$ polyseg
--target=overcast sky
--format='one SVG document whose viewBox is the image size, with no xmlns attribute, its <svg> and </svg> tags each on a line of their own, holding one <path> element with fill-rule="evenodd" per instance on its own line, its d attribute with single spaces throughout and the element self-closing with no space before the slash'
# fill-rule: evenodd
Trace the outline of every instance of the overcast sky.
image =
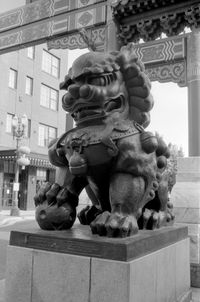
<svg viewBox="0 0 200 302">
<path fill-rule="evenodd" d="M 187 88 L 180 88 L 177 84 L 171 83 L 167 83 L 163 84 L 156 82 L 152 82 L 152 93 L 154 97 L 155 102 L 154 107 L 151 112 L 151 123 L 148 129 L 150 130 L 159 132 L 163 136 L 167 143 L 171 142 L 172 143 L 182 147 L 186 157 L 188 154 L 188 118 L 187 114 L 188 110 L 187 105 Z M 21 6 L 25 4 L 25 0 L 0 0 L 0 14 L 8 10 Z M 74 50 L 69 52 L 69 62 L 71 62 L 79 55 L 86 50 Z"/>
<path fill-rule="evenodd" d="M 151 123 L 149 128 L 156 130 L 161 134 L 168 143 L 170 142 L 179 146 L 182 146 L 185 156 L 188 156 L 188 111 L 187 92 L 187 88 L 180 88 L 177 84 L 173 83 L 164 83 L 152 82 L 152 93 L 154 97 L 155 103 L 153 108 L 151 112 Z"/>
<path fill-rule="evenodd" d="M 0 13 L 2 13 L 9 10 L 13 9 L 20 6 L 22 6 L 27 2 L 24 0 L 0 0 Z"/>
</svg>

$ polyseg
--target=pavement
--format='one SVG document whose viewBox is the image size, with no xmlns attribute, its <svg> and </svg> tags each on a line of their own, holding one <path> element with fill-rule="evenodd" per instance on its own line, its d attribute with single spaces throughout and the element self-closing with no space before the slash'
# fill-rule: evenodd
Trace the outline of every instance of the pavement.
<svg viewBox="0 0 200 302">
<path fill-rule="evenodd" d="M 34 223 L 35 219 L 35 212 L 34 210 L 26 211 L 20 211 L 20 217 L 10 216 L 10 211 L 8 210 L 3 210 L 1 211 L 0 212 L 0 248 L 1 252 L 0 255 L 2 253 L 3 249 L 6 250 L 9 240 L 10 232 L 8 231 L 12 228 L 17 228 L 17 229 L 21 226 L 23 226 L 23 222 L 27 224 L 28 223 Z M 1 262 L 0 264 L 0 302 L 6 302 L 4 298 L 5 284 L 5 264 L 4 262 L 4 267 L 1 267 Z M 190 302 L 200 302 L 200 288 L 195 288 L 193 287 L 191 288 L 192 292 L 192 301 Z"/>
<path fill-rule="evenodd" d="M 10 230 L 12 228 L 17 228 L 23 225 L 24 222 L 29 223 L 34 222 L 35 218 L 35 212 L 34 210 L 28 211 L 20 211 L 20 216 L 18 217 L 14 216 L 10 216 L 10 210 L 4 210 L 0 211 L 0 302 L 5 302 L 4 296 L 5 286 L 5 280 L 6 260 L 6 253 L 8 242 L 9 244 Z"/>
<path fill-rule="evenodd" d="M 5 298 L 4 300 L 4 295 L 5 283 L 5 279 L 1 280 L 0 281 L 0 302 L 4 302 Z"/>
<path fill-rule="evenodd" d="M 10 225 L 13 225 L 14 223 L 26 220 L 33 220 L 35 216 L 35 212 L 34 210 L 24 211 L 20 210 L 20 216 L 10 216 L 10 210 L 3 210 L 1 211 L 0 212 L 0 228 L 3 227 Z"/>
<path fill-rule="evenodd" d="M 200 302 L 200 288 L 192 288 L 192 302 Z"/>
</svg>

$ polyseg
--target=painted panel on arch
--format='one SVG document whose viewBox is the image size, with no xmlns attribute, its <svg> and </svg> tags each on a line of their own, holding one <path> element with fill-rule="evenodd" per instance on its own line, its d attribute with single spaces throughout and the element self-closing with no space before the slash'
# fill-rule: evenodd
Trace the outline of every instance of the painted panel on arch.
<svg viewBox="0 0 200 302">
<path fill-rule="evenodd" d="M 62 37 L 50 40 L 47 42 L 48 48 L 49 49 L 60 49 L 58 48 L 65 49 L 69 48 L 67 49 L 87 48 L 88 46 L 81 36 L 80 32 L 76 33 L 65 35 Z M 92 41 L 94 42 L 95 46 L 98 51 L 103 51 L 105 46 L 106 37 L 105 33 L 106 29 L 104 24 L 101 26 L 88 29 L 87 28 L 87 33 L 91 40 Z"/>
<path fill-rule="evenodd" d="M 0 54 L 20 48 L 35 44 L 41 43 L 54 37 L 72 32 L 75 32 L 84 27 L 88 28 L 106 23 L 106 7 L 104 1 L 94 0 L 78 0 L 74 1 L 66 0 L 43 0 L 38 2 L 37 10 L 40 10 L 41 3 L 46 4 L 48 8 L 47 10 L 44 9 L 39 12 L 29 10 L 31 6 L 27 5 L 29 9 L 24 7 L 14 11 L 6 15 L 0 16 L 0 31 L 5 29 L 6 17 L 11 21 L 7 22 L 7 30 L 0 32 Z M 65 9 L 71 9 L 73 3 L 74 10 L 58 14 L 65 3 Z M 51 15 L 56 12 L 56 14 L 52 17 Z M 31 24 L 27 21 L 31 19 Z M 23 26 L 23 22 L 28 23 Z M 33 21 L 37 19 L 37 23 Z"/>
<path fill-rule="evenodd" d="M 142 61 L 143 63 L 148 64 L 159 62 L 168 61 L 185 58 L 186 54 L 185 53 L 185 37 L 178 37 L 178 36 L 173 38 L 161 39 L 160 41 L 156 41 L 142 44 L 138 44 L 135 46 L 135 50 L 137 55 Z"/>
<path fill-rule="evenodd" d="M 75 10 L 85 9 L 88 7 L 96 5 L 101 2 L 106 2 L 103 0 L 40 0 L 33 3 L 28 4 L 13 10 L 0 14 L 0 32 L 4 31 L 21 26 L 34 22 L 40 21 L 60 14 Z"/>
</svg>

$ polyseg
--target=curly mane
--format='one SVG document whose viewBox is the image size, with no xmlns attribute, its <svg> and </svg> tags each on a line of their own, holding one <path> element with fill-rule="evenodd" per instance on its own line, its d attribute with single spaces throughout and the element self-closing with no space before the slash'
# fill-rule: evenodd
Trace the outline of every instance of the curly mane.
<svg viewBox="0 0 200 302">
<path fill-rule="evenodd" d="M 143 64 L 138 58 L 135 53 L 134 48 L 134 44 L 130 43 L 129 45 L 123 46 L 119 52 L 115 52 L 116 56 L 116 62 L 120 65 L 120 69 L 124 77 L 129 97 L 130 115 L 130 119 L 135 121 L 141 125 L 145 128 L 149 125 L 150 121 L 150 115 L 149 111 L 152 109 L 154 102 L 153 98 L 150 92 L 151 88 L 151 83 L 148 77 L 145 73 L 145 69 Z"/>
</svg>

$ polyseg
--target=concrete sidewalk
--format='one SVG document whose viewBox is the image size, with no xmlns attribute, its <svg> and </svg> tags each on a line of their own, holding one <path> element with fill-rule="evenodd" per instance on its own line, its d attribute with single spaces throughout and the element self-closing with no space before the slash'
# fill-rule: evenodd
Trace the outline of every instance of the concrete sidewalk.
<svg viewBox="0 0 200 302">
<path fill-rule="evenodd" d="M 191 288 L 192 290 L 192 302 L 200 302 L 200 288 Z"/>
<path fill-rule="evenodd" d="M 31 210 L 25 211 L 20 210 L 20 216 L 10 216 L 10 210 L 3 210 L 1 211 L 0 212 L 0 228 L 3 227 L 10 225 L 11 225 L 16 222 L 27 220 L 30 220 L 35 219 L 35 210 Z"/>
<path fill-rule="evenodd" d="M 3 280 L 0 280 L 0 302 L 5 302 L 4 294 L 5 284 L 5 279 L 1 279 Z"/>
<path fill-rule="evenodd" d="M 12 226 L 16 223 L 31 220 L 35 221 L 35 210 L 31 210 L 25 211 L 20 210 L 20 216 L 10 216 L 10 210 L 1 210 L 0 213 L 0 243 L 1 253 L 5 248 L 6 250 L 9 239 L 9 231 L 5 231 L 6 227 Z M 5 267 L 1 267 L 1 265 L 0 264 L 0 268 L 2 272 L 2 275 L 0 271 L 0 302 L 5 302 L 4 294 L 5 290 Z"/>
<path fill-rule="evenodd" d="M 33 216 L 35 215 L 35 210 L 33 209 L 31 210 L 20 210 L 20 216 L 18 216 L 22 218 L 26 217 Z M 4 216 L 14 218 L 12 217 L 17 217 L 15 216 L 10 216 L 10 210 L 0 210 L 0 216 Z"/>
</svg>

